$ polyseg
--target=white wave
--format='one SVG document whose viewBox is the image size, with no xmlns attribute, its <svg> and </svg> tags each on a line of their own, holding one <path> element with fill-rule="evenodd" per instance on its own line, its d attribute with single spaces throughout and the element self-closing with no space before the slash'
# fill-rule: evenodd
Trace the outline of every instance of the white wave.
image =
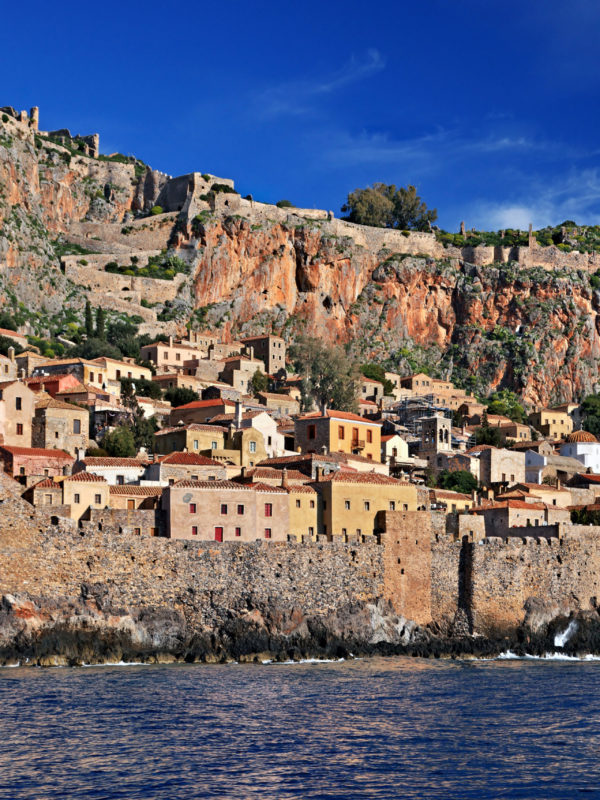
<svg viewBox="0 0 600 800">
<path fill-rule="evenodd" d="M 128 662 L 121 661 L 117 662 L 103 662 L 95 664 L 83 663 L 79 666 L 89 668 L 99 667 L 134 666 L 153 666 L 153 664 L 146 662 Z"/>
<path fill-rule="evenodd" d="M 280 662 L 269 659 L 261 662 L 264 665 L 274 664 L 281 665 L 315 664 L 336 663 L 344 662 L 346 658 L 332 659 L 328 659 L 308 658 L 310 659 L 290 660 Z"/>
<path fill-rule="evenodd" d="M 552 653 L 548 652 L 541 656 L 531 654 L 527 654 L 520 656 L 511 651 L 507 651 L 494 658 L 484 660 L 539 660 L 562 661 L 600 661 L 600 656 L 589 654 L 581 657 L 575 656 L 570 656 L 563 653 L 556 652 Z"/>
<path fill-rule="evenodd" d="M 555 635 L 554 640 L 554 646 L 562 649 L 567 642 L 578 629 L 577 621 L 572 620 L 567 627 L 563 632 Z"/>
</svg>

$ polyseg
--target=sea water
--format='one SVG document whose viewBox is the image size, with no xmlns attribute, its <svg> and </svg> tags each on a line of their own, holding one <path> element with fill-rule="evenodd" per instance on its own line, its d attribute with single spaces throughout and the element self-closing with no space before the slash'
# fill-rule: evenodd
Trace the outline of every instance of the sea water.
<svg viewBox="0 0 600 800">
<path fill-rule="evenodd" d="M 600 798 L 600 662 L 549 659 L 470 661 L 436 661 L 400 658 L 378 658 L 343 662 L 246 665 L 113 666 L 52 669 L 21 668 L 0 670 L 0 798 L 14 800 L 69 800 L 231 798 L 273 800 L 292 798 L 438 798 L 467 800 L 471 798 Z"/>
</svg>

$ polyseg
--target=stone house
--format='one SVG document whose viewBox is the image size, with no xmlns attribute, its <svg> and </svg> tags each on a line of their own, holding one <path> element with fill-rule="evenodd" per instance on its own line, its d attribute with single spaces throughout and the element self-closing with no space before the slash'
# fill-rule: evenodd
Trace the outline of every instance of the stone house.
<svg viewBox="0 0 600 800">
<path fill-rule="evenodd" d="M 573 419 L 566 411 L 544 408 L 530 413 L 528 419 L 530 424 L 544 436 L 556 440 L 560 440 L 564 438 L 573 431 Z"/>
<path fill-rule="evenodd" d="M 13 330 L 8 329 L 0 328 L 0 336 L 10 339 L 23 348 L 27 348 L 28 344 L 27 337 Z"/>
<path fill-rule="evenodd" d="M 581 461 L 576 458 L 559 455 L 545 455 L 529 450 L 525 454 L 525 464 L 526 482 L 541 484 L 546 479 L 565 481 L 570 479 L 575 475 L 579 473 L 586 472 L 587 468 Z"/>
<path fill-rule="evenodd" d="M 111 509 L 122 510 L 157 509 L 160 504 L 160 500 L 164 490 L 163 486 L 127 485 L 109 486 L 109 505 Z"/>
<path fill-rule="evenodd" d="M 248 469 L 242 468 L 240 477 L 236 480 L 243 483 L 258 483 L 275 486 L 287 487 L 307 484 L 311 480 L 310 476 L 296 469 L 278 469 L 271 467 L 261 465 Z"/>
<path fill-rule="evenodd" d="M 22 447 L 31 447 L 32 439 L 32 421 L 34 414 L 36 395 L 23 382 L 17 380 L 0 382 L 0 444 Z"/>
<path fill-rule="evenodd" d="M 147 466 L 144 479 L 151 482 L 157 482 L 163 485 L 171 485 L 181 480 L 204 481 L 219 481 L 227 479 L 227 471 L 224 465 L 217 461 L 197 453 L 189 452 L 173 452 L 155 461 Z"/>
<path fill-rule="evenodd" d="M 467 453 L 454 453 L 450 454 L 444 453 L 437 456 L 437 465 L 439 470 L 452 472 L 463 471 L 469 472 L 477 479 L 478 483 L 481 482 L 480 471 L 481 463 L 479 458 Z"/>
<path fill-rule="evenodd" d="M 320 494 L 311 486 L 290 483 L 287 487 L 289 502 L 289 534 L 301 542 L 304 538 L 309 541 L 313 540 L 318 532 L 318 520 L 321 512 L 319 508 Z"/>
<path fill-rule="evenodd" d="M 89 441 L 89 412 L 87 408 L 83 408 L 67 402 L 49 397 L 45 397 L 37 402 L 32 423 L 32 443 L 34 447 L 45 448 L 55 448 L 63 450 L 76 457 L 79 451 L 86 451 Z"/>
<path fill-rule="evenodd" d="M 87 456 L 73 465 L 73 474 L 84 472 L 98 476 L 105 480 L 107 484 L 112 486 L 130 484 L 138 484 L 145 475 L 147 463 L 135 458 L 103 457 L 95 457 Z"/>
<path fill-rule="evenodd" d="M 418 395 L 425 395 L 433 393 L 433 379 L 423 373 L 419 373 L 408 376 L 400 377 L 400 388 L 408 389 Z"/>
<path fill-rule="evenodd" d="M 26 377 L 31 377 L 36 367 L 47 361 L 47 357 L 40 354 L 40 353 L 27 350 L 15 356 L 15 361 L 17 365 L 18 374 L 24 373 Z"/>
<path fill-rule="evenodd" d="M 480 475 L 479 479 L 482 486 L 489 487 L 499 484 L 512 485 L 525 482 L 525 474 L 526 458 L 524 453 L 518 451 L 495 447 L 488 445 L 478 445 L 467 451 L 467 455 L 478 458 L 480 463 Z"/>
<path fill-rule="evenodd" d="M 73 374 L 66 373 L 55 375 L 34 377 L 23 380 L 31 390 L 38 393 L 42 392 L 47 394 L 54 398 L 57 393 L 80 387 L 79 379 Z"/>
<path fill-rule="evenodd" d="M 581 429 L 583 421 L 583 414 L 581 406 L 579 403 L 565 403 L 551 407 L 550 411 L 558 411 L 566 413 L 573 420 L 573 430 L 576 431 Z"/>
<path fill-rule="evenodd" d="M 166 428 L 155 432 L 155 446 L 157 454 L 164 455 L 177 451 L 186 451 L 207 455 L 213 450 L 222 450 L 225 446 L 225 437 L 228 429 L 222 426 L 194 423 L 190 424 Z"/>
<path fill-rule="evenodd" d="M 87 472 L 80 472 L 62 479 L 63 491 L 63 504 L 71 507 L 71 519 L 79 519 L 92 509 L 100 509 L 109 507 L 110 503 L 109 485 L 103 477 Z"/>
<path fill-rule="evenodd" d="M 180 422 L 186 425 L 192 423 L 205 423 L 220 414 L 226 414 L 235 408 L 235 404 L 231 401 L 220 399 L 202 400 L 194 401 L 172 409 L 169 418 L 169 424 L 176 427 Z"/>
<path fill-rule="evenodd" d="M 453 491 L 436 488 L 431 488 L 429 492 L 430 506 L 432 510 L 442 510 L 446 513 L 452 513 L 464 511 L 469 509 L 476 505 L 475 499 L 470 495 Z"/>
<path fill-rule="evenodd" d="M 377 405 L 383 400 L 384 394 L 384 389 L 383 384 L 379 381 L 362 376 L 360 379 L 359 386 L 359 400 L 365 400 L 372 401 Z"/>
<path fill-rule="evenodd" d="M 255 357 L 262 360 L 267 373 L 273 375 L 278 372 L 281 368 L 285 368 L 286 358 L 286 343 L 281 337 L 269 334 L 244 338 L 241 341 L 245 347 L 247 352 L 252 352 Z"/>
<path fill-rule="evenodd" d="M 168 537 L 176 539 L 203 540 L 220 542 L 229 541 L 237 542 L 261 540 L 272 541 L 287 541 L 289 529 L 289 498 L 285 489 L 257 484 L 242 484 L 229 481 L 182 481 L 164 489 L 163 503 Z"/>
<path fill-rule="evenodd" d="M 508 440 L 519 441 L 528 441 L 531 436 L 531 430 L 529 425 L 511 421 L 498 425 L 498 427 Z"/>
<path fill-rule="evenodd" d="M 315 413 L 296 418 L 295 423 L 295 437 L 296 445 L 303 453 L 340 452 L 361 455 L 372 461 L 381 463 L 381 423 L 368 420 L 353 413 L 328 410 L 323 414 Z"/>
<path fill-rule="evenodd" d="M 171 368 L 182 369 L 184 362 L 199 355 L 199 347 L 193 344 L 183 343 L 174 343 L 171 336 L 167 342 L 158 342 L 144 346 L 140 350 L 140 359 L 151 363 L 156 367 L 158 372 L 170 371 Z"/>
<path fill-rule="evenodd" d="M 381 462 L 387 464 L 407 461 L 409 458 L 409 452 L 408 443 L 398 434 L 381 435 Z"/>
<path fill-rule="evenodd" d="M 152 379 L 152 371 L 147 367 L 136 364 L 134 359 L 118 360 L 106 357 L 95 358 L 93 363 L 102 370 L 105 382 L 112 384 L 119 382 L 124 378 L 128 378 L 134 380 L 144 379 L 148 381 Z"/>
<path fill-rule="evenodd" d="M 0 381 L 15 380 L 18 376 L 18 369 L 13 348 L 9 348 L 9 355 L 7 356 L 0 354 Z"/>
<path fill-rule="evenodd" d="M 173 388 L 182 388 L 189 389 L 198 393 L 202 390 L 203 385 L 203 381 L 192 375 L 181 373 L 168 372 L 154 375 L 152 381 L 158 385 L 163 392 Z"/>
<path fill-rule="evenodd" d="M 169 402 L 137 395 L 136 400 L 139 408 L 145 418 L 149 419 L 155 416 L 159 421 L 168 420 L 171 409 L 171 405 Z"/>
<path fill-rule="evenodd" d="M 221 380 L 227 383 L 242 393 L 251 393 L 251 382 L 254 375 L 257 371 L 265 374 L 265 366 L 262 360 L 251 356 L 234 356 L 224 359 L 222 369 L 219 376 Z"/>
<path fill-rule="evenodd" d="M 85 386 L 90 386 L 95 389 L 104 390 L 119 398 L 121 388 L 119 380 L 109 380 L 109 377 L 102 364 L 92 359 L 84 359 L 76 357 L 68 359 L 53 359 L 47 360 L 36 366 L 33 371 L 33 377 L 41 377 L 67 374 L 72 374 Z"/>
<path fill-rule="evenodd" d="M 67 475 L 71 472 L 75 460 L 73 456 L 61 450 L 0 445 L 0 458 L 4 465 L 4 471 L 27 486 L 43 477 L 51 477 Z"/>
<path fill-rule="evenodd" d="M 517 500 L 507 500 L 479 508 L 474 508 L 469 512 L 484 517 L 486 537 L 493 536 L 505 537 L 511 535 L 519 535 L 523 536 L 534 535 L 527 529 L 538 528 L 537 535 L 544 535 L 538 529 L 560 522 L 570 522 L 570 512 L 566 509 L 550 506 L 544 503 L 533 503 Z"/>
<path fill-rule="evenodd" d="M 260 401 L 273 415 L 278 417 L 283 416 L 291 416 L 299 414 L 300 410 L 300 402 L 289 395 L 267 392 L 260 392 L 256 395 Z"/>
<path fill-rule="evenodd" d="M 510 489 L 510 498 L 508 494 L 496 496 L 496 500 L 507 499 L 517 499 L 532 500 L 550 505 L 566 508 L 572 504 L 572 498 L 570 490 L 559 485 L 555 486 L 547 484 L 527 483 L 519 483 Z M 516 497 L 517 494 L 521 494 L 520 498 Z"/>
<path fill-rule="evenodd" d="M 234 438 L 236 431 L 253 429 L 261 434 L 263 438 L 266 457 L 276 457 L 285 454 L 285 436 L 279 432 L 277 421 L 264 410 L 256 410 L 241 412 L 241 403 L 236 403 L 234 414 L 220 414 L 213 417 L 212 423 L 229 428 L 229 440 Z M 226 443 L 226 447 L 231 445 Z M 258 463 L 256 459 L 253 460 Z"/>
<path fill-rule="evenodd" d="M 378 512 L 394 510 L 414 511 L 418 509 L 418 500 L 417 487 L 413 484 L 375 473 L 357 473 L 340 470 L 326 475 L 318 474 L 317 479 L 312 485 L 320 494 L 322 514 L 318 532 L 330 536 L 340 536 L 350 538 L 372 535 L 377 531 L 376 519 Z"/>
</svg>

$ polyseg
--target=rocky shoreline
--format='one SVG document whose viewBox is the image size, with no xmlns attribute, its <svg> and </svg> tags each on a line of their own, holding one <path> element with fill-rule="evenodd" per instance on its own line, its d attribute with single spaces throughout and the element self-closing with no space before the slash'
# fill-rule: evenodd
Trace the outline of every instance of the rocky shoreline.
<svg viewBox="0 0 600 800">
<path fill-rule="evenodd" d="M 433 627 L 420 627 L 396 615 L 384 604 L 353 604 L 328 615 L 304 616 L 298 609 L 277 607 L 244 609 L 216 609 L 217 624 L 208 628 L 199 627 L 183 612 L 166 606 L 119 609 L 103 603 L 85 590 L 77 601 L 49 601 L 24 595 L 3 595 L 0 609 L 0 666 L 75 666 L 125 662 L 130 663 L 255 663 L 380 656 L 466 659 L 493 658 L 509 651 L 516 656 L 542 656 L 552 653 L 578 657 L 600 653 L 600 616 L 595 612 L 580 613 L 569 618 L 558 616 L 535 630 L 525 624 L 512 631 L 492 638 L 469 634 L 459 630 L 444 632 Z"/>
</svg>

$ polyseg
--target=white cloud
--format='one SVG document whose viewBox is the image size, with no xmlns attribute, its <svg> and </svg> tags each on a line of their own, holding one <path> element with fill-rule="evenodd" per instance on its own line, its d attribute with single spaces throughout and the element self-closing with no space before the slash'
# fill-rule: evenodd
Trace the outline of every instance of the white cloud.
<svg viewBox="0 0 600 800">
<path fill-rule="evenodd" d="M 298 115 L 308 113 L 311 109 L 313 104 L 319 97 L 331 94 L 346 86 L 375 75 L 385 68 L 385 61 L 377 49 L 372 48 L 367 51 L 365 56 L 361 58 L 353 57 L 338 70 L 326 76 L 316 77 L 312 80 L 303 80 L 288 82 L 270 88 L 258 95 L 256 103 L 259 107 L 261 115 L 270 117 L 282 115 Z"/>
</svg>

